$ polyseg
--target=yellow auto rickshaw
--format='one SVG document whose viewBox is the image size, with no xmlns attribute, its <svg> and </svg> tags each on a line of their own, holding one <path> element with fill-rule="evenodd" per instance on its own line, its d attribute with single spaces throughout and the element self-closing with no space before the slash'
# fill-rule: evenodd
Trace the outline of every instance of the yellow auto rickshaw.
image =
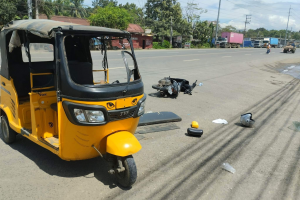
<svg viewBox="0 0 300 200">
<path fill-rule="evenodd" d="M 9 23 L 0 31 L 1 65 L 1 101 L 0 105 L 1 119 L 1 131 L 4 142 L 11 143 L 15 141 L 16 135 L 20 134 L 57 155 L 62 159 L 67 161 L 88 159 L 100 156 L 112 164 L 109 173 L 115 174 L 121 186 L 129 187 L 136 181 L 137 175 L 136 166 L 132 155 L 140 150 L 141 146 L 134 134 L 138 124 L 140 116 L 144 114 L 146 96 L 136 60 L 130 34 L 125 31 L 101 27 L 87 26 L 48 20 L 17 20 Z M 111 64 L 109 62 L 107 48 L 116 45 L 125 40 L 130 44 L 130 50 L 114 52 Z M 96 37 L 100 42 L 101 51 L 91 52 L 89 48 L 90 40 Z M 115 81 L 115 77 L 120 75 L 124 77 Z M 116 61 L 120 61 L 122 65 L 116 65 Z"/>
</svg>

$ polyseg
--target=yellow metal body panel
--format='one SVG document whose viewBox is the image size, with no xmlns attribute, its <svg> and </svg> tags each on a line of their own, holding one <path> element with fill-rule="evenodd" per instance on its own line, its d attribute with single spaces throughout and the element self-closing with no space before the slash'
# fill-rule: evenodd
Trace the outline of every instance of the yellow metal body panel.
<svg viewBox="0 0 300 200">
<path fill-rule="evenodd" d="M 125 131 L 119 131 L 121 132 L 114 133 L 108 136 L 107 138 L 107 142 L 106 151 L 111 154 L 124 157 L 130 155 L 131 155 L 139 151 L 142 147 L 139 142 L 133 134 L 129 132 Z"/>
<path fill-rule="evenodd" d="M 62 101 L 68 101 L 81 104 L 92 105 L 100 105 L 106 107 L 107 110 L 113 110 L 121 108 L 135 106 L 139 100 L 143 97 L 143 95 L 127 98 L 120 100 L 121 104 L 120 108 L 118 104 L 119 100 L 91 102 L 87 102 L 64 99 L 60 102 L 57 102 L 56 92 L 57 91 L 37 92 L 28 93 L 30 98 L 19 100 L 14 87 L 13 80 L 8 80 L 1 76 L 1 82 L 5 82 L 5 86 L 1 86 L 1 100 L 0 107 L 7 116 L 9 121 L 10 127 L 18 133 L 21 133 L 22 128 L 30 129 L 33 131 L 29 136 L 23 135 L 32 141 L 56 154 L 61 158 L 65 160 L 80 160 L 93 158 L 99 156 L 97 152 L 90 146 L 94 145 L 103 154 L 107 153 L 107 136 L 112 134 L 111 138 L 115 138 L 114 134 L 123 131 L 129 133 L 134 137 L 131 133 L 135 133 L 138 124 L 139 118 L 131 118 L 110 122 L 104 125 L 94 126 L 79 126 L 71 123 L 68 119 L 62 106 Z M 52 137 L 58 138 L 58 143 L 54 143 L 56 147 L 59 146 L 59 148 L 55 148 L 46 141 L 53 139 Z M 54 103 L 57 103 L 57 112 L 49 106 Z M 136 149 L 141 148 L 139 143 L 132 142 Z"/>
<path fill-rule="evenodd" d="M 1 100 L 0 107 L 4 113 L 5 113 L 8 118 L 10 127 L 15 131 L 20 134 L 22 128 L 31 129 L 31 117 L 32 119 L 31 112 L 31 108 L 29 98 L 27 98 L 19 100 L 13 83 L 13 79 L 8 80 L 2 76 L 0 76 L 1 82 L 5 82 L 5 86 L 1 85 Z M 49 150 L 55 154 L 58 154 L 59 152 L 48 145 L 42 142 L 39 139 L 36 134 L 30 134 L 29 136 L 25 135 L 24 136 L 41 146 Z"/>
<path fill-rule="evenodd" d="M 82 126 L 76 125 L 70 122 L 67 117 L 62 106 L 62 102 L 58 102 L 58 109 L 59 117 L 58 115 L 59 139 L 60 146 L 59 151 L 59 155 L 62 159 L 67 160 L 80 160 L 93 158 L 99 156 L 97 152 L 92 148 L 93 144 L 102 154 L 106 154 L 107 135 L 121 131 L 126 131 L 134 134 L 140 118 L 131 118 L 110 122 L 104 125 L 94 126 Z M 114 101 L 98 102 L 82 102 L 65 99 L 62 101 L 67 101 L 79 103 L 84 104 L 101 105 L 106 106 L 107 102 L 112 102 Z"/>
<path fill-rule="evenodd" d="M 13 79 L 9 80 L 1 76 L 1 84 L 3 81 L 4 85 L 2 83 L 1 86 L 1 101 L 0 108 L 4 111 L 7 116 L 11 128 L 18 133 L 20 133 L 22 128 L 21 123 L 22 119 L 19 118 L 20 113 L 18 112 L 19 110 L 19 103 L 17 95 L 14 88 Z"/>
<path fill-rule="evenodd" d="M 39 93 L 32 92 L 29 94 L 30 96 L 31 122 L 32 120 L 32 135 L 34 135 L 39 138 L 44 138 L 53 137 L 54 135 L 58 135 L 56 118 L 57 114 L 53 109 L 51 109 L 50 105 L 57 102 L 56 95 L 56 91 L 48 91 L 46 92 L 37 92 Z"/>
</svg>

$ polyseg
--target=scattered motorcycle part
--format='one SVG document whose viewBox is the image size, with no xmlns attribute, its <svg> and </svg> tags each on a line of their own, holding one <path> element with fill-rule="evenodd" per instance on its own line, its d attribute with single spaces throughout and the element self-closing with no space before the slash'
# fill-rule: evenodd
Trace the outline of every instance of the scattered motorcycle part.
<svg viewBox="0 0 300 200">
<path fill-rule="evenodd" d="M 228 122 L 224 119 L 218 119 L 211 121 L 214 123 L 224 124 L 228 124 Z"/>
<path fill-rule="evenodd" d="M 153 85 L 152 88 L 158 90 L 161 94 L 161 96 L 169 95 L 170 96 L 175 96 L 175 98 L 178 96 L 179 92 L 185 92 L 183 93 L 192 95 L 192 91 L 195 87 L 197 82 L 197 80 L 191 85 L 189 85 L 189 81 L 182 79 L 176 78 L 166 77 L 158 81 L 158 84 Z"/>
<path fill-rule="evenodd" d="M 198 122 L 194 121 L 192 121 L 191 127 L 194 128 L 199 128 Z"/>
<path fill-rule="evenodd" d="M 187 130 L 187 134 L 191 136 L 194 136 L 201 137 L 203 133 L 203 130 L 199 129 L 192 128 L 188 128 Z"/>
<path fill-rule="evenodd" d="M 250 127 L 252 127 L 254 125 L 255 121 L 255 120 L 252 119 L 252 115 L 251 113 L 247 113 L 242 115 L 241 114 L 240 121 L 243 126 Z"/>
<path fill-rule="evenodd" d="M 223 163 L 222 166 L 223 169 L 234 174 L 236 171 L 229 163 Z"/>
<path fill-rule="evenodd" d="M 178 122 L 182 120 L 182 118 L 177 115 L 176 114 L 172 112 L 168 112 L 164 111 L 165 112 L 160 112 L 146 113 L 141 116 L 139 120 L 138 126 L 144 126 L 148 125 L 157 124 L 173 122 Z"/>
</svg>

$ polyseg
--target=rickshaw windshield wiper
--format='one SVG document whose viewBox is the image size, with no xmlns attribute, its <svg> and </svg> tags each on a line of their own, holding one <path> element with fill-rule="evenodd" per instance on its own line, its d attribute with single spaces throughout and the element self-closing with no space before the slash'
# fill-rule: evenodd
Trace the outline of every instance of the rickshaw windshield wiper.
<svg viewBox="0 0 300 200">
<path fill-rule="evenodd" d="M 102 44 L 101 54 L 103 55 L 103 50 L 104 52 L 104 58 L 103 56 L 102 66 L 104 70 L 108 69 L 107 55 L 107 51 L 106 46 L 104 42 L 104 39 L 102 42 L 103 46 Z M 107 73 L 105 70 L 105 81 L 107 81 Z"/>
<path fill-rule="evenodd" d="M 125 94 L 127 92 L 129 83 L 130 82 L 130 78 L 132 74 L 132 72 L 129 68 L 127 60 L 125 56 L 125 53 L 130 54 L 128 55 L 132 55 L 128 52 L 126 51 L 121 51 L 121 54 L 126 68 L 127 74 L 127 85 L 124 91 L 123 90 L 123 94 Z"/>
</svg>

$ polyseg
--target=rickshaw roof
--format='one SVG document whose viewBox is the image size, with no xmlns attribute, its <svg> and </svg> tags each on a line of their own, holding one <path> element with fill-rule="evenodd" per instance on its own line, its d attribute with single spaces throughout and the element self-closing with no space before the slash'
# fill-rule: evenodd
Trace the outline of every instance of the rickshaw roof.
<svg viewBox="0 0 300 200">
<path fill-rule="evenodd" d="M 44 19 L 32 19 L 30 20 L 18 20 L 10 22 L 7 26 L 6 26 L 1 30 L 26 30 L 32 33 L 33 34 L 40 36 L 40 37 L 49 38 L 53 37 L 53 35 L 51 34 L 54 29 L 58 29 L 59 28 L 63 31 L 69 31 L 82 33 L 93 34 L 93 33 L 97 34 L 97 33 L 113 35 L 128 36 L 130 35 L 129 32 L 117 29 L 105 28 L 107 27 L 90 26 L 80 25 L 72 23 L 56 21 Z"/>
</svg>

